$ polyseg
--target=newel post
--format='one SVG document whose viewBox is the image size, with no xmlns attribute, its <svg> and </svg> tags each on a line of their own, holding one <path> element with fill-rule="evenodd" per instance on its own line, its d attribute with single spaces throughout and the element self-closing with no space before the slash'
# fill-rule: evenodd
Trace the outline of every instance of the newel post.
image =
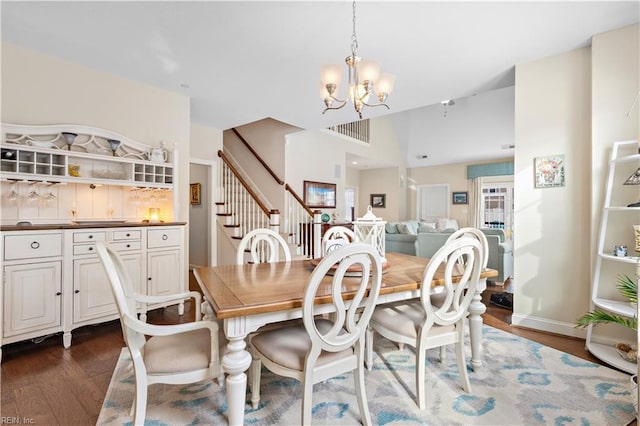
<svg viewBox="0 0 640 426">
<path fill-rule="evenodd" d="M 322 235 L 322 212 L 319 210 L 314 210 L 313 215 L 313 233 L 312 231 L 313 238 L 313 258 L 321 258 L 323 255 L 321 247 Z"/>
<path fill-rule="evenodd" d="M 280 232 L 280 214 L 279 210 L 275 209 L 271 209 L 269 215 L 269 229 L 279 234 Z"/>
</svg>

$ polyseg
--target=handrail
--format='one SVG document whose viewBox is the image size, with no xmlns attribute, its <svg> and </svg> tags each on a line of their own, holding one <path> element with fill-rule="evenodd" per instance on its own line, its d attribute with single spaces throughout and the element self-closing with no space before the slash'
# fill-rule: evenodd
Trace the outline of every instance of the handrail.
<svg viewBox="0 0 640 426">
<path fill-rule="evenodd" d="M 314 215 L 314 211 L 309 208 L 290 185 L 289 184 L 285 184 L 285 190 L 289 192 L 304 209 L 309 215 L 309 216 L 313 216 Z"/>
<path fill-rule="evenodd" d="M 283 185 L 285 183 L 284 180 L 280 179 L 276 174 L 267 164 L 260 156 L 249 144 L 235 128 L 232 128 L 232 130 L 241 141 L 247 148 L 269 173 L 279 185 Z"/>
<path fill-rule="evenodd" d="M 245 189 L 252 197 L 263 212 L 268 216 L 270 215 L 270 210 L 261 200 L 257 194 L 253 191 L 249 185 L 238 171 L 233 165 L 226 157 L 222 151 L 218 149 L 218 155 L 226 165 L 232 172 Z"/>
</svg>

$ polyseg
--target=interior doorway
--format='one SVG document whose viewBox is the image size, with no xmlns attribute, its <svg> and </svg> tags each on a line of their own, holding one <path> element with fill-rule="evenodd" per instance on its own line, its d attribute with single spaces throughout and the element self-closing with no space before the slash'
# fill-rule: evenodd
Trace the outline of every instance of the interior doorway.
<svg viewBox="0 0 640 426">
<path fill-rule="evenodd" d="M 449 184 L 432 184 L 430 185 L 419 185 L 417 188 L 417 219 L 421 221 L 431 221 L 436 218 L 449 218 Z"/>
</svg>

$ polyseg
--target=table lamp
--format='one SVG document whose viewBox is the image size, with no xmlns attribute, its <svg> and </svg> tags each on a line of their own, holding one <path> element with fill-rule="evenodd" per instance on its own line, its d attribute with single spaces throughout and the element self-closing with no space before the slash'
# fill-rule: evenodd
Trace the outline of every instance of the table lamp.
<svg viewBox="0 0 640 426">
<path fill-rule="evenodd" d="M 640 166 L 636 171 L 629 176 L 623 184 L 626 185 L 640 185 Z M 628 205 L 627 207 L 640 207 L 640 201 L 636 202 Z"/>
</svg>

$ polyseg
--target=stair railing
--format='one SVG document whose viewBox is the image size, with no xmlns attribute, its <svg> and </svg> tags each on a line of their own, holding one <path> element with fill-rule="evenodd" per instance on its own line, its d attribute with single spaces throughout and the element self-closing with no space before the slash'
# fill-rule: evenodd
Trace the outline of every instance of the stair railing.
<svg viewBox="0 0 640 426">
<path fill-rule="evenodd" d="M 289 242 L 295 244 L 297 252 L 296 254 L 308 258 L 322 257 L 321 248 L 321 212 L 318 210 L 313 211 L 305 205 L 303 201 L 291 186 L 285 183 L 285 207 L 284 220 L 282 226 L 283 231 L 289 236 Z"/>
<path fill-rule="evenodd" d="M 232 238 L 240 239 L 251 230 L 258 228 L 268 228 L 280 233 L 280 215 L 278 210 L 268 208 L 265 204 L 222 151 L 217 152 L 222 161 L 219 171 L 219 183 L 218 200 L 216 204 L 218 208 L 217 216 L 224 218 L 224 227 L 233 229 Z"/>
</svg>

